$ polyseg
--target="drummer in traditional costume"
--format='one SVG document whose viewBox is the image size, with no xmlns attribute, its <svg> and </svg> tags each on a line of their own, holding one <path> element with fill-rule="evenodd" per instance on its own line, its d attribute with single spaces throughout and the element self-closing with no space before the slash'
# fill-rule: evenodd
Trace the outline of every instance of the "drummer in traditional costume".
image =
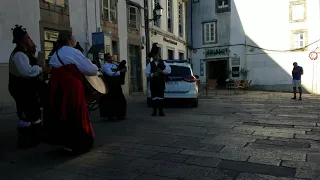
<svg viewBox="0 0 320 180">
<path fill-rule="evenodd" d="M 100 100 L 100 117 L 104 118 L 108 118 L 108 120 L 114 120 L 112 119 L 116 118 L 119 120 L 124 120 L 126 117 L 126 113 L 127 103 L 122 91 L 122 86 L 121 86 L 123 81 L 121 75 L 122 72 L 126 72 L 128 68 L 119 69 L 117 63 L 116 65 L 113 58 L 110 54 L 106 54 L 105 59 L 107 62 L 103 65 L 102 70 L 104 76 L 107 84 L 108 84 L 108 94 L 102 96 Z"/>
<path fill-rule="evenodd" d="M 153 44 L 151 51 L 149 54 L 149 58 L 151 58 L 151 62 L 147 65 L 146 70 L 146 74 L 150 81 L 150 87 L 152 102 L 153 111 L 151 115 L 153 116 L 157 116 L 158 114 L 157 110 L 159 109 L 159 116 L 165 116 L 164 111 L 163 113 L 164 99 L 164 95 L 166 76 L 167 75 L 171 73 L 171 67 L 164 61 L 160 59 L 159 54 L 159 49 L 156 44 Z"/>
<path fill-rule="evenodd" d="M 31 147 L 36 145 L 39 143 L 41 124 L 41 114 L 40 105 L 38 97 L 38 76 L 46 69 L 37 65 L 37 58 L 33 57 L 31 51 L 34 51 L 34 44 L 26 30 L 26 29 L 21 26 L 15 25 L 17 26 L 13 29 L 13 42 L 17 45 L 11 54 L 9 62 L 9 83 L 8 87 L 11 95 L 14 99 L 16 103 L 18 117 L 20 121 L 18 125 L 18 142 L 20 147 Z"/>
<path fill-rule="evenodd" d="M 49 82 L 49 100 L 48 107 L 44 107 L 44 125 L 45 139 L 48 143 L 56 145 L 63 145 L 65 150 L 75 153 L 82 153 L 88 151 L 93 147 L 94 135 L 92 125 L 89 119 L 89 113 L 86 100 L 84 84 L 83 83 L 85 76 L 96 76 L 98 73 L 98 67 L 95 65 L 78 50 L 74 48 L 77 45 L 74 37 L 70 31 L 61 31 L 58 38 L 56 51 L 52 56 L 49 63 L 52 67 L 52 75 Z"/>
</svg>

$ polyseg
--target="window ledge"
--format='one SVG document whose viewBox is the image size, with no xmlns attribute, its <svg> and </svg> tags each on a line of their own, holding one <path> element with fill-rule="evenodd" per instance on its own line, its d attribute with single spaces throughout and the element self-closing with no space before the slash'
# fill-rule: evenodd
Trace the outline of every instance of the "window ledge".
<svg viewBox="0 0 320 180">
<path fill-rule="evenodd" d="M 301 52 L 308 51 L 308 47 L 303 47 L 305 48 L 301 48 L 295 49 L 297 48 L 292 49 L 292 52 Z"/>
</svg>

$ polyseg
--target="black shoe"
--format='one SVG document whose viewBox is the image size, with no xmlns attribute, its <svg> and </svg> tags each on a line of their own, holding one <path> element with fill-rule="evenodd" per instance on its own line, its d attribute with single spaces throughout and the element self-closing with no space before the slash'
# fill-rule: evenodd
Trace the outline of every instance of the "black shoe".
<svg viewBox="0 0 320 180">
<path fill-rule="evenodd" d="M 115 117 L 108 117 L 108 119 L 107 117 L 108 121 L 114 121 L 115 119 Z"/>
<path fill-rule="evenodd" d="M 31 142 L 31 132 L 30 127 L 18 127 L 18 137 L 17 142 L 18 148 L 23 148 L 23 149 L 27 148 L 31 148 L 32 147 Z"/>
<path fill-rule="evenodd" d="M 157 108 L 153 108 L 153 114 L 152 112 L 151 116 L 157 116 Z"/>
<path fill-rule="evenodd" d="M 295 97 L 291 98 L 291 99 L 295 100 L 297 98 Z"/>
<path fill-rule="evenodd" d="M 123 116 L 119 116 L 118 118 L 117 116 L 117 120 L 125 120 L 127 118 Z"/>
<path fill-rule="evenodd" d="M 302 100 L 301 96 L 300 98 L 299 96 L 299 100 Z"/>
<path fill-rule="evenodd" d="M 164 110 L 160 110 L 159 112 L 159 116 L 165 116 L 164 112 L 162 111 Z"/>
</svg>

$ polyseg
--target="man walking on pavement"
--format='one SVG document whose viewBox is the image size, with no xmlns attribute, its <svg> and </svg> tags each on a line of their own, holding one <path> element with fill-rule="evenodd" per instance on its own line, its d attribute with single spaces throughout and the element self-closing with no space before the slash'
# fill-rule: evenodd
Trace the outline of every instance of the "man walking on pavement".
<svg viewBox="0 0 320 180">
<path fill-rule="evenodd" d="M 300 65 L 299 67 L 297 62 L 294 62 L 293 65 L 294 67 L 292 71 L 292 75 L 293 79 L 292 81 L 293 87 L 293 91 L 294 97 L 291 99 L 296 99 L 297 88 L 296 90 L 297 86 L 298 87 L 299 93 L 299 100 L 302 100 L 302 92 L 301 81 L 301 77 L 303 74 L 303 69 Z"/>
</svg>

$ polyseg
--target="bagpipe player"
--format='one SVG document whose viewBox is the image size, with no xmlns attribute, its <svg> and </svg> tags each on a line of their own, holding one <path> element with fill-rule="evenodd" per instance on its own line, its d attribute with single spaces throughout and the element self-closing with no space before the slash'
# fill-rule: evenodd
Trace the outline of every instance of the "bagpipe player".
<svg viewBox="0 0 320 180">
<path fill-rule="evenodd" d="M 146 70 L 146 74 L 150 81 L 150 87 L 152 102 L 153 111 L 151 115 L 152 116 L 157 116 L 158 114 L 158 108 L 159 110 L 159 116 L 165 116 L 163 109 L 164 103 L 164 94 L 166 82 L 167 75 L 171 73 L 171 67 L 164 61 L 159 57 L 159 49 L 156 44 L 157 43 L 153 44 L 152 48 L 148 56 L 151 60 L 149 64 L 147 65 Z"/>
<path fill-rule="evenodd" d="M 17 25 L 12 29 L 13 33 L 13 42 L 16 46 L 10 56 L 9 63 L 9 82 L 8 86 L 9 92 L 15 101 L 16 105 L 17 113 L 19 119 L 18 128 L 18 146 L 23 148 L 36 146 L 40 143 L 41 129 L 42 123 L 41 117 L 41 113 L 39 97 L 39 77 L 43 72 L 47 70 L 45 66 L 40 67 L 37 63 L 37 58 L 33 56 L 36 50 L 33 42 L 26 29 L 21 26 Z"/>
<path fill-rule="evenodd" d="M 101 95 L 99 107 L 100 109 L 100 117 L 103 118 L 107 118 L 108 120 L 112 120 L 116 118 L 118 119 L 116 120 L 125 120 L 126 116 L 127 102 L 122 90 L 122 86 L 124 83 L 124 76 L 127 71 L 127 67 L 123 64 L 121 65 L 123 69 L 119 69 L 119 64 L 116 63 L 114 57 L 107 53 L 105 56 L 106 63 L 102 66 L 102 72 L 106 82 L 108 86 L 108 93 L 102 96 Z"/>
</svg>

